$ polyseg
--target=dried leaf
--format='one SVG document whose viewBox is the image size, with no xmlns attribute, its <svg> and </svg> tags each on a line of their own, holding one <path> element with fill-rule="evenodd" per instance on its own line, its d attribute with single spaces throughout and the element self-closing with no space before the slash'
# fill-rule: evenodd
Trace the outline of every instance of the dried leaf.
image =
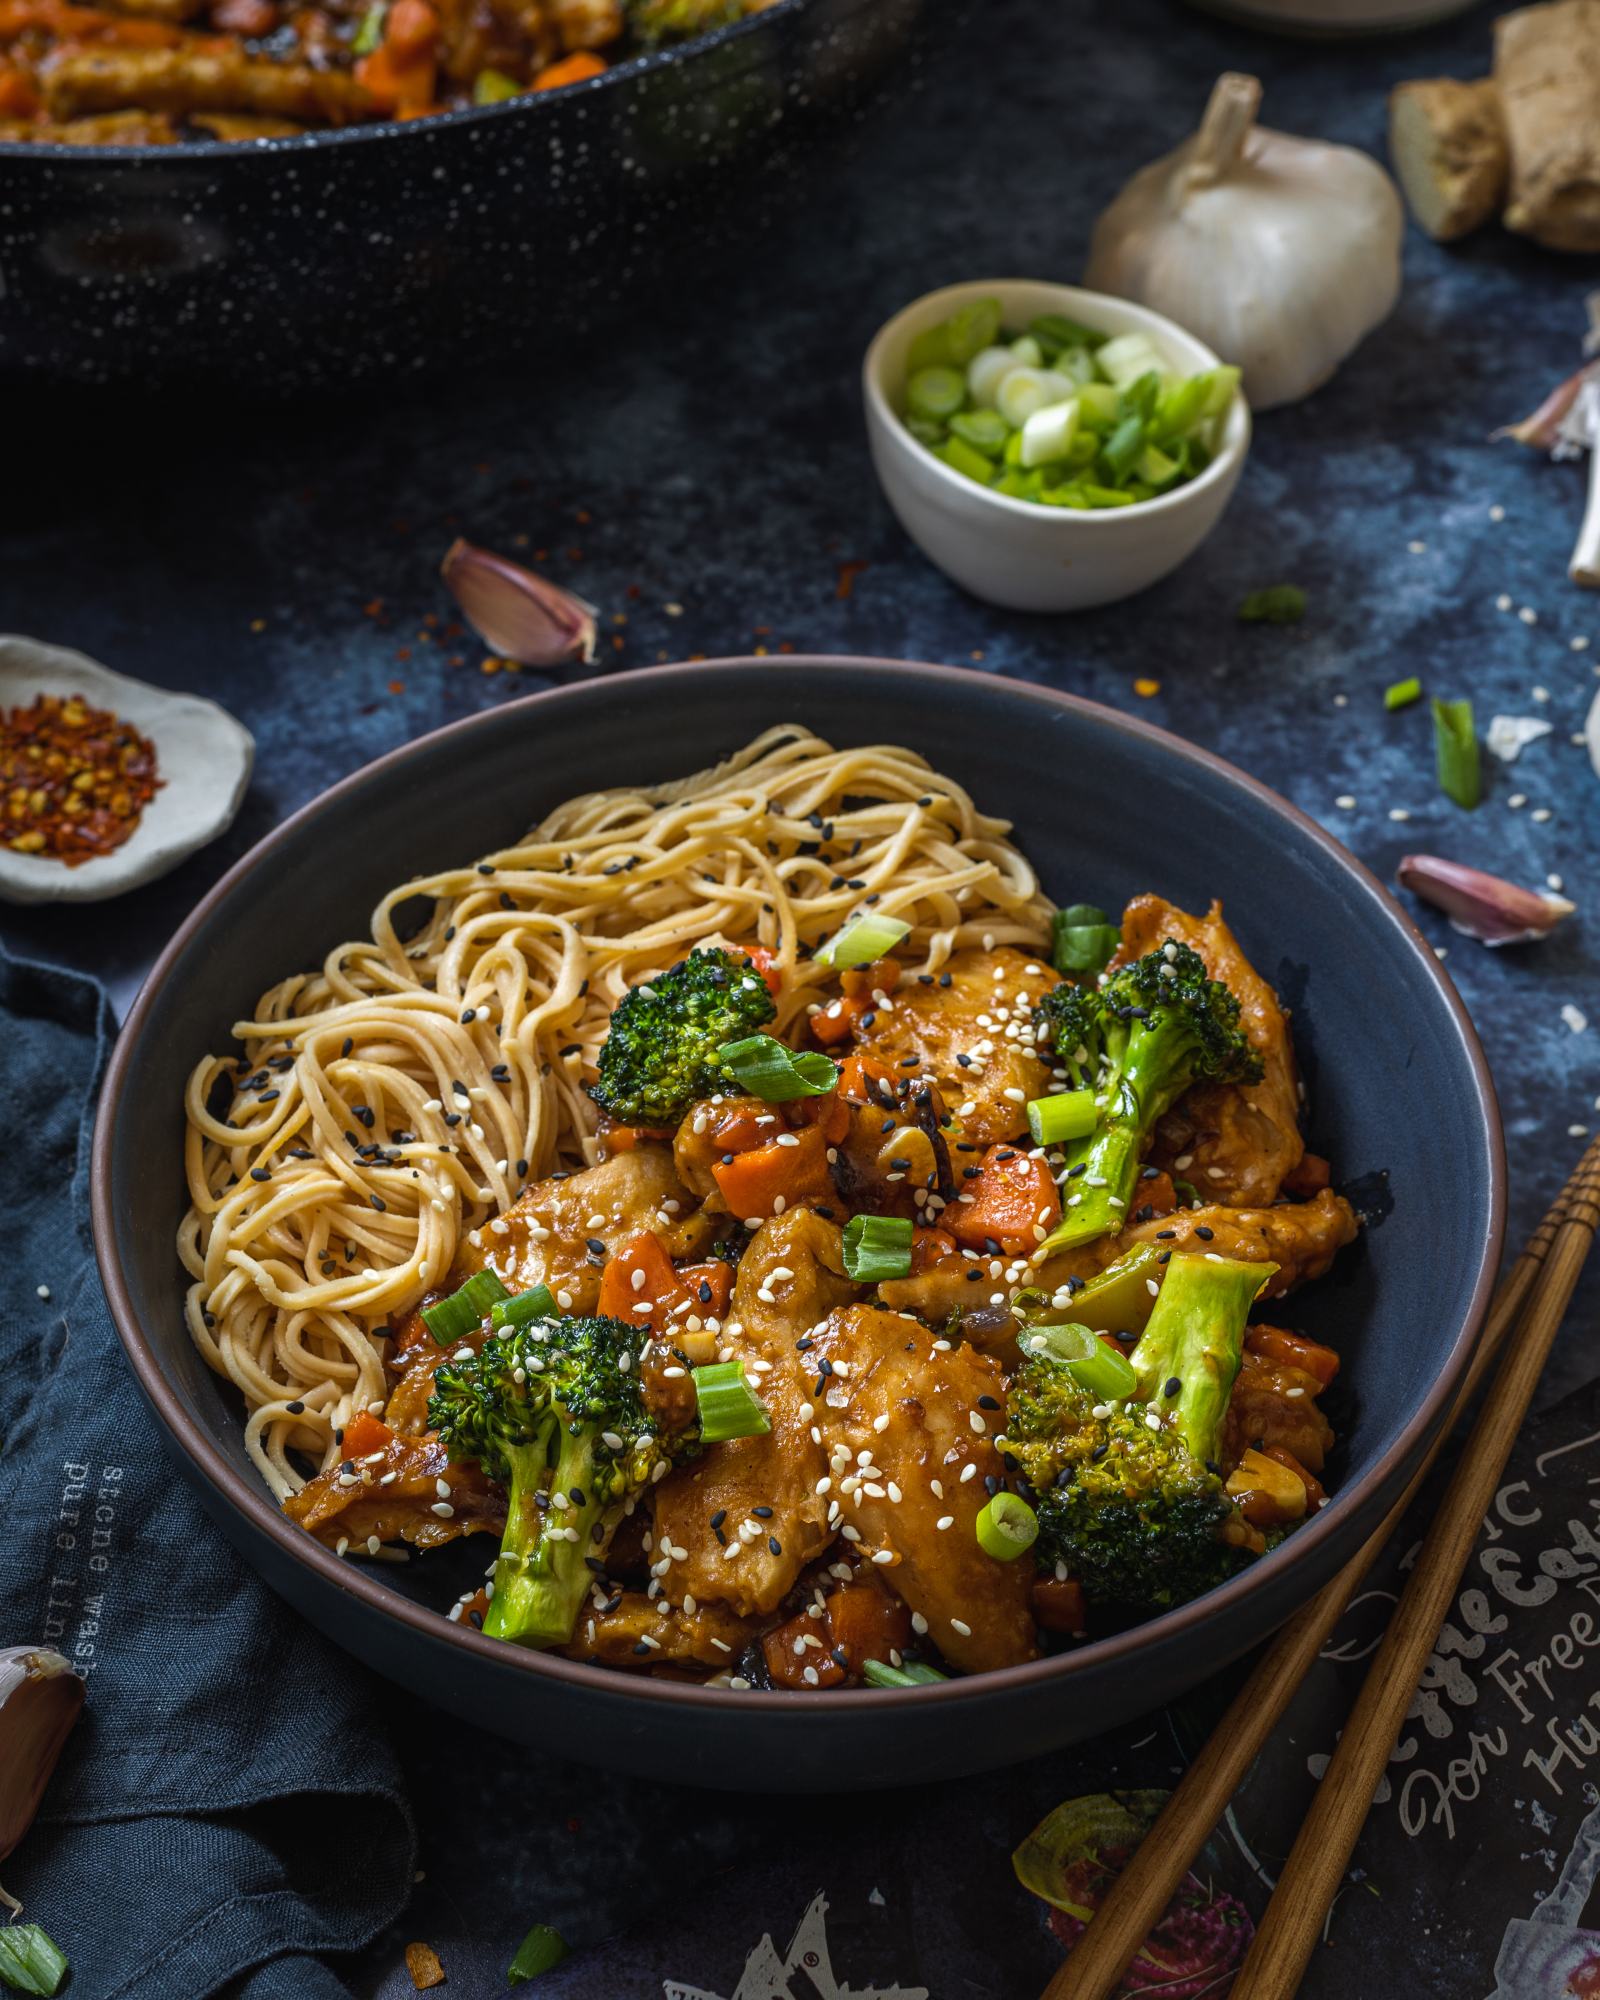
<svg viewBox="0 0 1600 2000">
<path fill-rule="evenodd" d="M 413 1942 L 406 1946 L 404 1952 L 405 1963 L 415 1990 L 424 1991 L 444 1984 L 446 1977 L 443 1965 L 432 1947 L 423 1942 Z"/>
</svg>

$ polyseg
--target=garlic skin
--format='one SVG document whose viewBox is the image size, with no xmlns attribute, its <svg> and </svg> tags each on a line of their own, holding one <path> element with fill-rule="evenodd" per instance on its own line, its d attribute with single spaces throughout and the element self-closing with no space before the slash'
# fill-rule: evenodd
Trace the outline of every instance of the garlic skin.
<svg viewBox="0 0 1600 2000">
<path fill-rule="evenodd" d="M 1263 129 L 1253 123 L 1262 88 L 1254 77 L 1226 72 L 1216 84 L 1199 130 L 1178 149 L 1145 167 L 1131 179 L 1096 224 L 1084 284 L 1163 312 L 1243 371 L 1243 389 L 1255 409 L 1298 401 L 1326 382 L 1365 335 L 1389 315 L 1399 294 L 1403 207 L 1388 174 L 1364 152 Z"/>
<path fill-rule="evenodd" d="M 1396 877 L 1401 886 L 1445 913 L 1454 929 L 1489 946 L 1538 941 L 1574 912 L 1575 906 L 1567 897 L 1540 890 L 1532 890 L 1439 856 L 1407 854 L 1399 863 Z"/>
</svg>

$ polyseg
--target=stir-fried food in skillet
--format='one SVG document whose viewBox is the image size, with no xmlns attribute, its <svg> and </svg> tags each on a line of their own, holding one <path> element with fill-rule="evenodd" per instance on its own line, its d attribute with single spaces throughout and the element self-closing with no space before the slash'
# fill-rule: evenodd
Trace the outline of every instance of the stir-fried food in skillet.
<svg viewBox="0 0 1600 2000">
<path fill-rule="evenodd" d="M 450 1610 L 499 1638 L 637 1672 L 782 1688 L 887 1685 L 1010 1666 L 1097 1626 L 1182 1602 L 1236 1574 L 1319 1506 L 1332 1432 L 1319 1404 L 1339 1357 L 1286 1325 L 1285 1295 L 1324 1272 L 1358 1225 L 1303 1138 L 1288 1018 L 1217 907 L 1195 914 L 1142 894 L 1120 916 L 1050 905 L 1001 823 L 904 749 L 841 750 L 781 728 L 714 770 L 675 786 L 587 795 L 558 810 L 513 850 L 395 891 L 360 942 L 264 997 L 239 1059 L 203 1063 L 189 1089 L 190 1322 L 203 1353 L 247 1395 L 251 1454 L 293 1518 L 342 1555 L 390 1560 L 483 1531 L 500 1544 L 487 1576 Z M 432 912 L 403 939 L 396 912 Z"/>
<path fill-rule="evenodd" d="M 407 119 L 580 83 L 603 73 L 610 62 L 733 23 L 772 0 L 305 0 L 0 0 L 0 141 L 98 145 L 167 145 L 188 139 L 257 140 L 386 119 Z"/>
</svg>

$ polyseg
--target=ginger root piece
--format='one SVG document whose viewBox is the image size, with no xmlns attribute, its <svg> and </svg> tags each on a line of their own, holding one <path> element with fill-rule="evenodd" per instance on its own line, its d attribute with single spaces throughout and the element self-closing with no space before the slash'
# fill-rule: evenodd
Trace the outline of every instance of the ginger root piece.
<svg viewBox="0 0 1600 2000">
<path fill-rule="evenodd" d="M 1510 153 L 1509 199 L 1503 218 L 1506 227 L 1549 248 L 1583 253 L 1600 251 L 1600 0 L 1551 0 L 1502 17 L 1495 22 L 1495 71 Z"/>
<path fill-rule="evenodd" d="M 1433 239 L 1447 242 L 1467 233 L 1490 219 L 1501 207 L 1509 175 L 1509 157 L 1497 86 L 1491 78 L 1466 83 L 1452 78 L 1429 78 L 1400 84 L 1390 95 L 1389 155 L 1416 221 Z"/>
</svg>

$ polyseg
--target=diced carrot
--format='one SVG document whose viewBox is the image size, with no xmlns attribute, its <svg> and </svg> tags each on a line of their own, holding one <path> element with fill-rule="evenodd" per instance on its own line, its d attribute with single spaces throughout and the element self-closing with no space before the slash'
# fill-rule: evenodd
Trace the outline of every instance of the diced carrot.
<svg viewBox="0 0 1600 2000">
<path fill-rule="evenodd" d="M 1335 1351 L 1289 1330 L 1269 1325 L 1252 1325 L 1246 1331 L 1245 1348 L 1265 1361 L 1299 1370 L 1314 1377 L 1324 1389 L 1328 1387 L 1338 1373 L 1341 1358 Z"/>
<path fill-rule="evenodd" d="M 438 14 L 428 0 L 392 0 L 384 19 L 383 40 L 399 64 L 405 65 L 423 57 L 431 57 L 438 41 L 441 26 Z"/>
<path fill-rule="evenodd" d="M 902 1651 L 910 1644 L 912 1633 L 909 1611 L 902 1601 L 874 1583 L 846 1585 L 827 1598 L 829 1645 L 843 1648 L 851 1673 L 858 1677 L 864 1661 L 871 1659 L 888 1662 L 891 1651 Z"/>
<path fill-rule="evenodd" d="M 681 1267 L 677 1276 L 694 1301 L 693 1310 L 702 1316 L 725 1317 L 731 1296 L 733 1271 L 729 1264 L 718 1259 Z M 702 1295 L 708 1287 L 711 1295 L 709 1300 Z"/>
<path fill-rule="evenodd" d="M 340 1448 L 345 1459 L 359 1459 L 374 1452 L 386 1450 L 394 1435 L 391 1428 L 370 1412 L 362 1411 L 346 1426 Z"/>
<path fill-rule="evenodd" d="M 40 100 L 30 80 L 21 71 L 13 69 L 0 69 L 0 116 L 11 118 L 31 118 L 40 107 Z"/>
<path fill-rule="evenodd" d="M 382 106 L 403 115 L 432 106 L 436 87 L 436 55 L 440 30 L 439 16 L 428 0 L 393 0 L 385 18 L 382 44 L 355 65 L 355 76 Z"/>
<path fill-rule="evenodd" d="M 769 1675 L 775 1685 L 800 1690 L 813 1685 L 834 1686 L 845 1679 L 845 1672 L 831 1656 L 827 1623 L 805 1611 L 764 1635 L 761 1644 Z M 806 1678 L 807 1667 L 815 1673 L 814 1682 Z"/>
<path fill-rule="evenodd" d="M 1061 1215 L 1059 1195 L 1047 1163 L 1009 1145 L 995 1145 L 984 1155 L 977 1178 L 964 1184 L 963 1194 L 974 1198 L 954 1201 L 942 1213 L 941 1222 L 963 1246 L 980 1251 L 995 1242 L 1007 1255 L 1031 1254 Z"/>
<path fill-rule="evenodd" d="M 670 1311 L 688 1295 L 662 1242 L 652 1231 L 638 1233 L 612 1254 L 603 1271 L 597 1312 L 641 1328 L 646 1325 L 659 1334 L 666 1332 Z"/>
<path fill-rule="evenodd" d="M 846 1057 L 841 1066 L 838 1095 L 849 1103 L 860 1105 L 893 1105 L 896 1072 L 878 1058 L 858 1050 Z"/>
<path fill-rule="evenodd" d="M 771 1144 L 775 1136 L 773 1123 L 760 1123 L 760 1115 L 744 1107 L 723 1112 L 711 1132 L 712 1150 L 721 1153 L 750 1151 Z"/>
<path fill-rule="evenodd" d="M 836 1197 L 826 1158 L 828 1142 L 824 1126 L 814 1123 L 789 1136 L 796 1144 L 773 1143 L 735 1155 L 732 1161 L 717 1160 L 710 1170 L 731 1212 L 740 1219 L 765 1218 L 786 1209 L 812 1202 L 830 1203 Z"/>
<path fill-rule="evenodd" d="M 848 1134 L 850 1122 L 850 1108 L 837 1089 L 819 1096 L 792 1100 L 785 1106 L 791 1125 L 821 1124 L 829 1145 L 838 1145 Z"/>
<path fill-rule="evenodd" d="M 1297 1199 L 1308 1199 L 1330 1185 L 1331 1175 L 1330 1163 L 1323 1157 L 1307 1151 L 1298 1163 L 1283 1179 L 1282 1186 L 1284 1192 Z"/>
<path fill-rule="evenodd" d="M 1082 1586 L 1077 1580 L 1040 1576 L 1034 1582 L 1032 1588 L 1032 1605 L 1035 1622 L 1046 1631 L 1081 1635 L 1086 1629 L 1086 1605 Z"/>
<path fill-rule="evenodd" d="M 911 1276 L 921 1275 L 960 1253 L 956 1238 L 944 1228 L 919 1226 L 914 1228 L 911 1252 Z"/>
<path fill-rule="evenodd" d="M 598 1136 L 610 1155 L 635 1150 L 642 1142 L 670 1142 L 674 1136 L 673 1128 L 625 1125 L 603 1117 L 600 1122 Z"/>
<path fill-rule="evenodd" d="M 891 958 L 886 958 L 862 967 L 846 969 L 840 976 L 841 996 L 810 1018 L 811 1031 L 818 1041 L 830 1046 L 846 1040 L 855 1033 L 864 1015 L 872 1012 L 876 1004 L 875 994 L 891 992 L 898 983 L 901 966 Z"/>
<path fill-rule="evenodd" d="M 755 968 L 760 974 L 774 1000 L 780 996 L 783 982 L 783 973 L 776 963 L 776 954 L 766 946 L 757 945 L 750 948 L 747 955 Z M 567 67 L 579 58 L 567 58 L 567 64 L 557 64 L 557 68 Z M 551 87 L 537 82 L 535 88 Z M 577 80 L 569 77 L 562 80 L 567 81 Z"/>
<path fill-rule="evenodd" d="M 590 51 L 579 51 L 547 67 L 537 74 L 531 87 L 535 90 L 548 90 L 579 82 L 604 73 L 607 66 L 602 58 Z"/>
<path fill-rule="evenodd" d="M 1136 1219 L 1153 1219 L 1170 1215 L 1177 1208 L 1177 1194 L 1171 1176 L 1162 1170 L 1141 1176 L 1135 1186 L 1133 1201 L 1133 1214 Z"/>
</svg>

